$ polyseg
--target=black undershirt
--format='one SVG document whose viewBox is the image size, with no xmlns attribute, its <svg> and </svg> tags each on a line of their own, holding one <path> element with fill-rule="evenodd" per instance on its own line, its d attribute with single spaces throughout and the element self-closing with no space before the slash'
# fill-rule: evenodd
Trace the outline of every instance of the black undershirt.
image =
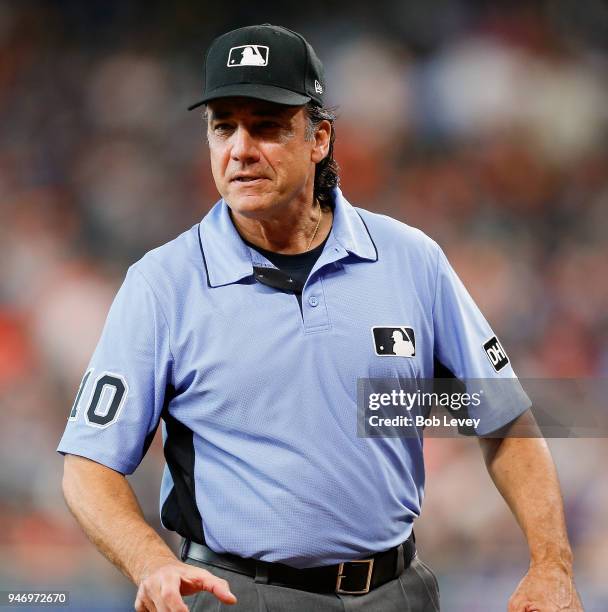
<svg viewBox="0 0 608 612">
<path fill-rule="evenodd" d="M 259 281 L 295 294 L 301 311 L 302 309 L 302 288 L 322 251 L 329 236 L 329 232 L 328 235 L 322 243 L 313 249 L 300 254 L 285 254 L 269 251 L 251 243 L 243 238 L 244 243 L 262 255 L 277 267 L 285 278 L 275 278 L 270 281 L 266 278 L 264 273 L 272 273 L 267 269 L 260 273 L 261 268 L 256 268 L 256 277 Z"/>
</svg>

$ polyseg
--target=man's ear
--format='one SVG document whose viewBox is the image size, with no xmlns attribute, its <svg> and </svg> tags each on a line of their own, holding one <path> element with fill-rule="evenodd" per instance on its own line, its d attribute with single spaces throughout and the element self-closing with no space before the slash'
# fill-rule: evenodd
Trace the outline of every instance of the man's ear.
<svg viewBox="0 0 608 612">
<path fill-rule="evenodd" d="M 312 150 L 311 159 L 314 163 L 318 163 L 328 156 L 329 151 L 330 139 L 332 127 L 330 122 L 327 120 L 322 120 L 317 127 L 314 134 L 314 138 L 315 144 Z"/>
</svg>

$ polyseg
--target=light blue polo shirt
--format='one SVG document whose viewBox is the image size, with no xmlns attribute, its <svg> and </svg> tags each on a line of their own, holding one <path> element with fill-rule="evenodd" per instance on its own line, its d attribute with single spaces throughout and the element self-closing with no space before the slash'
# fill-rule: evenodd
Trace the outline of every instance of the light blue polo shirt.
<svg viewBox="0 0 608 612">
<path fill-rule="evenodd" d="M 509 363 L 497 371 L 483 346 L 494 334 L 435 242 L 418 230 L 390 218 L 352 207 L 336 188 L 333 225 L 330 236 L 302 291 L 302 312 L 294 295 L 260 283 L 253 277 L 253 266 L 274 266 L 261 255 L 244 244 L 231 221 L 227 204 L 221 199 L 197 226 L 149 253 L 131 267 L 112 305 L 100 340 L 89 365 L 57 450 L 84 456 L 125 474 L 131 474 L 142 460 L 161 418 L 167 463 L 161 487 L 161 517 L 165 527 L 210 546 L 213 550 L 303 567 L 331 564 L 393 547 L 409 537 L 414 519 L 420 515 L 425 482 L 421 438 L 363 438 L 357 436 L 357 379 L 379 377 L 432 378 L 435 359 L 461 378 L 515 377 Z M 530 405 L 518 396 L 487 407 L 481 435 L 510 422 Z M 396 335 L 394 355 L 379 354 L 372 329 L 394 327 L 415 333 L 415 355 L 408 354 L 409 338 Z"/>
</svg>

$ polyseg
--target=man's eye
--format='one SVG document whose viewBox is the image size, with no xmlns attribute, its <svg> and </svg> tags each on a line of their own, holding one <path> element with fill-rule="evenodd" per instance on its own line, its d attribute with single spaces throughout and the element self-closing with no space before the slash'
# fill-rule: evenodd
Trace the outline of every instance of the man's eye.
<svg viewBox="0 0 608 612">
<path fill-rule="evenodd" d="M 280 127 L 280 126 L 277 122 L 271 121 L 264 121 L 259 124 L 260 129 L 276 129 Z"/>
<path fill-rule="evenodd" d="M 222 133 L 227 131 L 230 130 L 230 125 L 226 123 L 219 123 L 214 126 L 214 131 Z"/>
</svg>

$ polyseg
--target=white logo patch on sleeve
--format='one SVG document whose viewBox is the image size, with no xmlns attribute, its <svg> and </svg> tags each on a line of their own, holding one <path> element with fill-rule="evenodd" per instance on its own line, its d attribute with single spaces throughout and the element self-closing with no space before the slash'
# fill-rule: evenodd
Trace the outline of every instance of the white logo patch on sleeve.
<svg viewBox="0 0 608 612">
<path fill-rule="evenodd" d="M 484 343 L 483 347 L 492 365 L 497 373 L 510 362 L 502 346 L 495 335 L 490 339 Z"/>
<path fill-rule="evenodd" d="M 245 66 L 267 66 L 269 57 L 269 46 L 250 44 L 230 48 L 227 64 L 228 67 Z"/>
</svg>

